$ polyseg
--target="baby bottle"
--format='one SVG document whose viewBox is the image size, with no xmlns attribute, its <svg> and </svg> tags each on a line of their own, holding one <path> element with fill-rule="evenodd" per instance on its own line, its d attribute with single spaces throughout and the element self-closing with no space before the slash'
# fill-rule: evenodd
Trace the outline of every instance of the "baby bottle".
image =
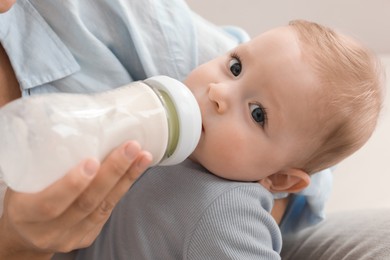
<svg viewBox="0 0 390 260">
<path fill-rule="evenodd" d="M 63 176 L 73 167 L 82 160 L 91 156 L 101 160 L 114 148 L 127 140 L 137 140 L 143 149 L 150 152 L 153 156 L 152 165 L 171 165 L 180 163 L 190 155 L 195 148 L 199 140 L 201 131 L 201 114 L 196 100 L 188 88 L 180 82 L 169 77 L 163 76 L 156 76 L 105 92 L 93 94 L 81 94 L 55 93 L 39 95 L 13 101 L 9 103 L 0 109 L 0 176 L 8 186 L 17 191 L 24 192 L 36 192 L 43 189 Z"/>
</svg>

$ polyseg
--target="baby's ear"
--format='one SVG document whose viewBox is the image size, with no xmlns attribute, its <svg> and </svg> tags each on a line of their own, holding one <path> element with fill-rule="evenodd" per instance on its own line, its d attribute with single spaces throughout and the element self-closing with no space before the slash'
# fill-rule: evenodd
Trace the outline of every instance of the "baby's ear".
<svg viewBox="0 0 390 260">
<path fill-rule="evenodd" d="M 265 187 L 268 190 L 273 193 L 280 192 L 295 193 L 299 192 L 305 188 L 310 184 L 310 176 L 305 171 L 298 169 L 291 169 L 279 172 L 271 175 L 259 181 L 259 183 Z"/>
</svg>

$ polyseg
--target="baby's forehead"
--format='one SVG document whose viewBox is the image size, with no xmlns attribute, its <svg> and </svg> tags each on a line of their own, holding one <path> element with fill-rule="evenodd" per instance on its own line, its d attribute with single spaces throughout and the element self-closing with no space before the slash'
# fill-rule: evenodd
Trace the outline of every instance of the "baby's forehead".
<svg viewBox="0 0 390 260">
<path fill-rule="evenodd" d="M 242 45 L 246 45 L 250 46 L 251 45 L 270 48 L 270 50 L 276 50 L 282 48 L 286 48 L 292 47 L 290 46 L 301 48 L 297 44 L 299 40 L 297 32 L 289 26 L 280 26 L 282 27 L 277 27 L 264 32 L 256 36 L 249 41 L 242 44 Z"/>
</svg>

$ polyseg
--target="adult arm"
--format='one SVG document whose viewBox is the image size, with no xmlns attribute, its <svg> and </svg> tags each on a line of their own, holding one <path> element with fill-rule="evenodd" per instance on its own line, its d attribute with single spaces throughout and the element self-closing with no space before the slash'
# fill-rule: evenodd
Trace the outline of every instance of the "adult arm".
<svg viewBox="0 0 390 260">
<path fill-rule="evenodd" d="M 13 100 L 20 97 L 20 91 L 19 86 L 7 55 L 4 49 L 0 43 L 0 107 L 12 100 Z"/>
<path fill-rule="evenodd" d="M 13 5 L 16 1 L 17 0 L 1 0 L 0 3 L 0 13 L 2 13 L 8 11 Z"/>
<path fill-rule="evenodd" d="M 54 252 L 65 252 L 77 248 L 86 247 L 92 243 L 109 217 L 113 208 L 140 175 L 150 165 L 151 156 L 148 152 L 142 151 L 139 145 L 135 142 L 127 142 L 114 150 L 101 164 L 93 158 L 86 159 L 69 171 L 66 176 L 43 191 L 35 194 L 18 193 L 8 189 L 4 199 L 3 213 L 0 219 L 0 259 L 50 259 Z M 0 44 L 0 106 L 20 96 L 19 87 L 8 58 Z"/>
<path fill-rule="evenodd" d="M 389 259 L 390 253 L 390 208 L 366 209 L 361 209 L 348 211 L 344 210 L 330 213 L 324 221 L 317 225 L 283 237 L 283 249 L 281 255 L 284 260 L 302 259 L 314 259 L 318 260 L 341 259 L 367 260 L 374 259 Z"/>
</svg>

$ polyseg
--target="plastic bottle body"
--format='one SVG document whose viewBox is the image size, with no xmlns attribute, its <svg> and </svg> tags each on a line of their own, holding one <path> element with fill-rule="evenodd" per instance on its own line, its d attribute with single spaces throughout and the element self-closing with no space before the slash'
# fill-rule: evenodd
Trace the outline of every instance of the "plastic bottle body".
<svg viewBox="0 0 390 260">
<path fill-rule="evenodd" d="M 0 110 L 0 141 L 1 145 L 0 158 L 0 170 L 6 183 L 15 190 L 26 192 L 37 192 L 60 178 L 79 162 L 88 157 L 94 157 L 102 160 L 113 149 L 127 140 L 136 140 L 140 143 L 142 148 L 152 153 L 153 157 L 153 165 L 159 164 L 167 154 L 167 149 L 172 141 L 172 128 L 175 124 L 175 120 L 169 123 L 169 118 L 174 118 L 175 109 L 166 109 L 164 101 L 168 97 L 163 97 L 149 86 L 142 82 L 134 82 L 127 86 L 94 95 L 72 94 L 49 94 L 22 99 L 10 103 Z M 180 135 L 177 131 L 173 135 Z"/>
</svg>

